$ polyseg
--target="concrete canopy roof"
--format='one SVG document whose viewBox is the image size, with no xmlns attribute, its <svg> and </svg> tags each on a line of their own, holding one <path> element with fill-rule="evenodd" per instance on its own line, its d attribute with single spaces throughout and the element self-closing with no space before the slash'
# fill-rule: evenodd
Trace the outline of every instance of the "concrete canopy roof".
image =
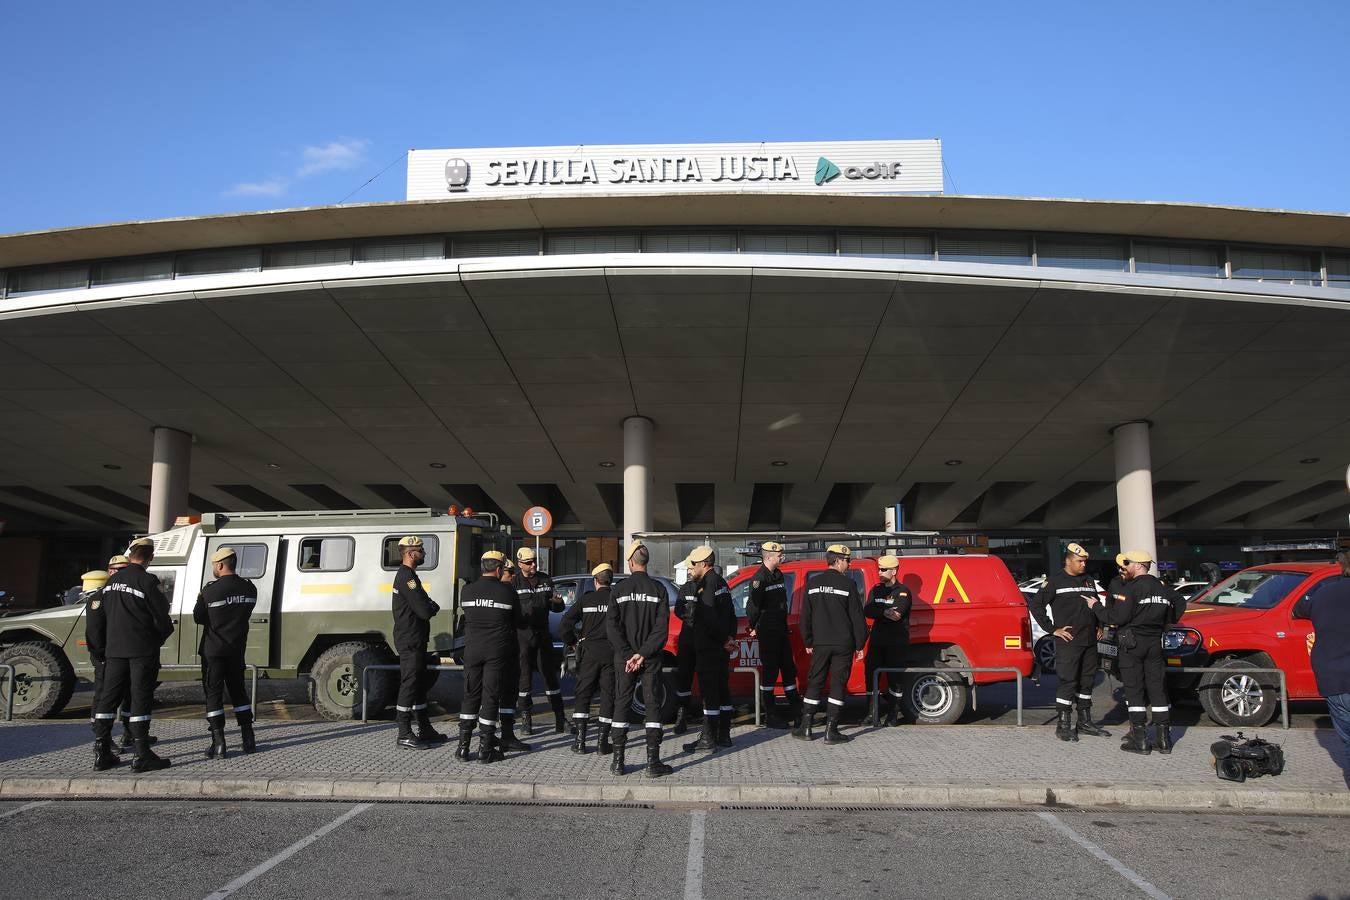
<svg viewBox="0 0 1350 900">
<path fill-rule="evenodd" d="M 195 434 L 190 488 L 195 509 L 491 503 L 515 518 L 531 503 L 566 504 L 562 525 L 592 532 L 616 529 L 624 417 L 641 414 L 655 421 L 656 529 L 880 525 L 881 507 L 907 497 L 915 527 L 1044 530 L 1109 524 L 1114 501 L 1111 427 L 1138 418 L 1151 420 L 1158 519 L 1179 527 L 1270 529 L 1328 527 L 1345 519 L 1344 466 L 1350 458 L 1350 307 L 1337 291 L 1312 301 L 1287 286 L 1225 284 L 1220 292 L 1180 279 L 1135 280 L 1080 272 L 1029 276 L 1026 269 L 893 260 L 647 254 L 409 263 L 269 272 L 150 285 L 67 294 L 0 322 L 0 407 L 9 426 L 0 438 L 0 498 L 8 508 L 66 524 L 144 524 L 152 426 L 167 425 Z"/>
</svg>

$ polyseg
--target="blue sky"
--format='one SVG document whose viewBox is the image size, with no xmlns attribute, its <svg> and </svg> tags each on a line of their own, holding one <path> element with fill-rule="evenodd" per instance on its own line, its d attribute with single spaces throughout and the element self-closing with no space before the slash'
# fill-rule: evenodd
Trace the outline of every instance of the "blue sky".
<svg viewBox="0 0 1350 900">
<path fill-rule="evenodd" d="M 951 193 L 1166 200 L 1350 212 L 1350 120 L 1343 107 L 1350 76 L 1350 3 L 1340 2 L 935 3 L 506 3 L 8 3 L 0 5 L 6 135 L 0 146 L 0 233 L 115 221 L 403 198 L 406 149 L 559 144 L 942 138 Z"/>
</svg>

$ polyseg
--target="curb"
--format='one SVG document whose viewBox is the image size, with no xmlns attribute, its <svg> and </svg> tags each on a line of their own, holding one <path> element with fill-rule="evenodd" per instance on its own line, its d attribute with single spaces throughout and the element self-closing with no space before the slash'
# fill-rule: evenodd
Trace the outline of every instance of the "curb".
<svg viewBox="0 0 1350 900">
<path fill-rule="evenodd" d="M 398 802 L 511 802 L 688 805 L 723 805 L 820 807 L 855 806 L 883 808 L 908 807 L 948 807 L 974 809 L 997 807 L 1090 808 L 1169 810 L 1265 811 L 1350 815 L 1350 792 L 1245 789 L 1054 787 L 1039 785 L 1006 786 L 918 785 L 698 785 L 644 782 L 638 774 L 623 782 L 560 784 L 518 782 L 292 778 L 184 778 L 156 775 L 130 778 L 88 777 L 59 778 L 12 776 L 0 780 L 0 799 L 55 799 L 296 800 Z"/>
</svg>

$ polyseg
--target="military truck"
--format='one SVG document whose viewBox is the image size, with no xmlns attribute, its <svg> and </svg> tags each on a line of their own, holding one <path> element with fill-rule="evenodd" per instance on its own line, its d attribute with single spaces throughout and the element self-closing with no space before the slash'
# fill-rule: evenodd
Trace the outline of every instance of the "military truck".
<svg viewBox="0 0 1350 900">
<path fill-rule="evenodd" d="M 223 545 L 236 550 L 239 574 L 256 585 L 259 598 L 251 620 L 246 661 L 274 678 L 308 677 L 310 700 L 326 718 L 345 719 L 360 715 L 362 669 L 368 665 L 394 662 L 391 606 L 392 578 L 401 561 L 397 541 L 409 533 L 421 536 L 427 554 L 418 574 L 429 594 L 442 608 L 431 624 L 432 650 L 448 655 L 453 652 L 461 586 L 476 577 L 481 554 L 490 549 L 510 550 L 510 532 L 490 515 L 455 515 L 431 509 L 222 513 L 180 518 L 172 529 L 153 536 L 157 553 L 149 571 L 161 579 L 176 629 L 160 651 L 162 665 L 198 665 L 199 628 L 191 614 L 200 589 L 212 577 L 208 558 Z M 34 718 L 58 715 L 73 696 L 77 670 L 92 670 L 85 641 L 84 605 L 79 604 L 0 619 L 0 662 L 16 667 L 14 683 L 0 686 L 0 707 L 13 688 L 15 717 Z M 397 689 L 397 672 L 372 671 L 368 677 L 370 709 L 381 709 L 393 700 Z M 195 678 L 190 670 L 165 673 L 164 678 Z"/>
</svg>

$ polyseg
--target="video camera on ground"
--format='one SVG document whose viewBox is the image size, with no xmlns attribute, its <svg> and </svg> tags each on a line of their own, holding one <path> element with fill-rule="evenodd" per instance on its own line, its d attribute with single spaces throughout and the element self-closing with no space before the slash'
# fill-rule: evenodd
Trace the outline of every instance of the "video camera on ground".
<svg viewBox="0 0 1350 900">
<path fill-rule="evenodd" d="M 1218 777 L 1222 780 L 1238 782 L 1268 774 L 1274 776 L 1281 774 L 1284 767 L 1284 757 L 1281 745 L 1272 744 L 1257 737 L 1246 739 L 1240 730 L 1235 736 L 1225 735 L 1211 745 L 1212 763 Z"/>
</svg>

